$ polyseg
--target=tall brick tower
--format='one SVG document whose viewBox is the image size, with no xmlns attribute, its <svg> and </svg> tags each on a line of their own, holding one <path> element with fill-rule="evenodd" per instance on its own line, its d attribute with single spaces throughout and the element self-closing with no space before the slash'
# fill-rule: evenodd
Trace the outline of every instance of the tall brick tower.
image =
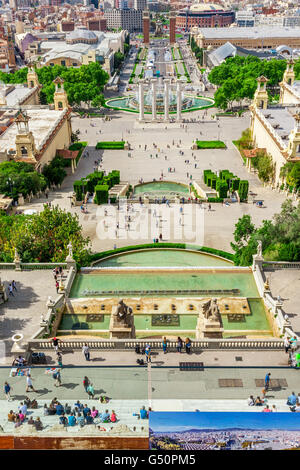
<svg viewBox="0 0 300 470">
<path fill-rule="evenodd" d="M 146 11 L 143 11 L 143 31 L 144 41 L 143 41 L 145 46 L 149 46 L 150 40 L 150 15 L 148 10 L 144 10 Z"/>
<path fill-rule="evenodd" d="M 169 17 L 170 22 L 169 25 L 169 33 L 170 45 L 174 45 L 176 41 L 175 35 L 176 27 L 176 12 L 172 11 L 171 10 Z"/>
</svg>

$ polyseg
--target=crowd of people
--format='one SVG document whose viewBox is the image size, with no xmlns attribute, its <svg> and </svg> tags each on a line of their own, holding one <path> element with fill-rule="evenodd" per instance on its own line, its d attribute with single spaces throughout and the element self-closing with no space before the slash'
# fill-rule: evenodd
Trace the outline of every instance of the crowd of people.
<svg viewBox="0 0 300 470">
<path fill-rule="evenodd" d="M 115 410 L 111 410 L 99 411 L 96 406 L 89 407 L 87 404 L 83 404 L 78 400 L 72 405 L 67 403 L 63 404 L 55 397 L 52 400 L 48 406 L 45 402 L 43 409 L 43 413 L 44 417 L 49 416 L 58 416 L 58 423 L 64 427 L 72 427 L 76 426 L 83 427 L 90 424 L 99 425 L 98 428 L 101 429 L 101 424 L 116 423 L 119 421 Z M 8 422 L 14 423 L 15 429 L 25 423 L 34 426 L 37 431 L 43 430 L 45 427 L 40 417 L 33 418 L 27 410 L 38 409 L 38 404 L 36 400 L 30 400 L 27 396 L 24 401 L 20 403 L 16 411 L 10 410 L 7 416 Z M 151 408 L 147 411 L 145 406 L 142 406 L 139 413 L 132 413 L 139 419 L 148 419 Z M 104 402 L 99 399 L 102 404 Z"/>
</svg>

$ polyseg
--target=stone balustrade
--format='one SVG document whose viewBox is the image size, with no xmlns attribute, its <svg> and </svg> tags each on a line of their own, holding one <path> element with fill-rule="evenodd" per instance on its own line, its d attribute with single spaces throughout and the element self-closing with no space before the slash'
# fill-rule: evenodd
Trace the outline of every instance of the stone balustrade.
<svg viewBox="0 0 300 470">
<path fill-rule="evenodd" d="M 196 341 L 192 341 L 192 351 L 194 352 L 208 349 L 213 350 L 218 350 L 222 349 L 231 350 L 278 350 L 283 349 L 284 345 L 283 340 L 277 339 L 272 339 L 245 340 L 239 339 L 208 339 Z M 92 350 L 134 350 L 137 345 L 139 345 L 141 349 L 147 344 L 151 345 L 152 350 L 162 350 L 162 341 L 151 340 L 147 341 L 138 339 L 128 340 L 86 340 L 64 340 L 60 345 L 61 351 L 72 351 L 81 350 L 85 343 Z M 33 351 L 53 350 L 52 342 L 50 340 L 34 339 L 29 340 L 29 349 Z M 168 351 L 176 351 L 177 345 L 177 341 L 168 341 Z"/>
</svg>

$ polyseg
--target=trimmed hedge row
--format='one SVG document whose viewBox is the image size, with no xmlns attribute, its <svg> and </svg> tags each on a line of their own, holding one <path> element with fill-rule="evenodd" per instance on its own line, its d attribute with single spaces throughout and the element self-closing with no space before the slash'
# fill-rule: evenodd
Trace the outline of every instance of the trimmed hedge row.
<svg viewBox="0 0 300 470">
<path fill-rule="evenodd" d="M 226 147 L 225 143 L 221 141 L 217 140 L 218 141 L 201 141 L 197 140 L 196 142 L 198 149 L 225 149 Z"/>
<path fill-rule="evenodd" d="M 103 141 L 102 142 L 98 142 L 95 147 L 97 149 L 113 149 L 124 150 L 125 142 L 123 141 L 109 142 L 108 140 L 107 142 Z"/>
<path fill-rule="evenodd" d="M 120 173 L 118 170 L 114 170 L 105 177 L 103 171 L 96 171 L 88 175 L 80 180 L 75 181 L 73 184 L 74 191 L 76 194 L 76 201 L 82 201 L 86 192 L 93 194 L 94 192 L 96 193 L 95 197 L 94 202 L 98 204 L 107 203 L 108 201 L 108 193 L 109 189 L 115 185 L 120 183 Z"/>
<path fill-rule="evenodd" d="M 97 261 L 109 256 L 129 251 L 134 251 L 142 249 L 167 248 L 191 249 L 192 250 L 199 251 L 210 254 L 220 256 L 231 261 L 234 261 L 234 255 L 230 253 L 220 250 L 204 246 L 200 247 L 196 246 L 190 246 L 185 244 L 179 243 L 153 243 L 151 244 L 135 245 L 124 247 L 118 248 L 114 250 L 110 250 L 90 255 L 89 260 L 90 263 Z"/>
<path fill-rule="evenodd" d="M 219 198 L 226 198 L 228 191 L 238 191 L 241 201 L 246 200 L 248 195 L 249 184 L 248 180 L 241 180 L 231 172 L 228 170 L 221 170 L 218 176 L 210 170 L 204 170 L 203 174 L 203 178 L 206 185 L 216 190 L 219 194 Z"/>
</svg>

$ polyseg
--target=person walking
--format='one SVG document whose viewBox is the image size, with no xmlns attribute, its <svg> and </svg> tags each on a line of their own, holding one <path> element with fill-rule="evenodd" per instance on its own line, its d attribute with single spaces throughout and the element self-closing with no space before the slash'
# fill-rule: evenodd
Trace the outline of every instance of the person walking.
<svg viewBox="0 0 300 470">
<path fill-rule="evenodd" d="M 8 401 L 11 401 L 12 399 L 10 393 L 12 389 L 10 385 L 9 385 L 7 381 L 4 384 L 4 392 Z"/>
<path fill-rule="evenodd" d="M 62 342 L 62 341 L 55 337 L 52 340 L 53 346 L 56 352 L 58 352 L 59 343 Z"/>
<path fill-rule="evenodd" d="M 270 379 L 271 373 L 267 373 L 265 377 L 265 387 L 264 387 L 266 391 L 268 391 L 270 384 Z"/>
<path fill-rule="evenodd" d="M 82 351 L 84 355 L 86 360 L 89 361 L 90 359 L 90 353 L 89 348 L 86 342 L 82 348 Z"/>
<path fill-rule="evenodd" d="M 17 291 L 16 283 L 13 279 L 12 284 L 12 286 L 13 290 Z"/>
<path fill-rule="evenodd" d="M 151 348 L 149 344 L 147 344 L 145 349 L 146 361 L 148 363 L 150 362 L 151 364 Z"/>
<path fill-rule="evenodd" d="M 168 353 L 167 352 L 167 340 L 165 336 L 163 339 L 162 345 L 164 354 Z"/>
<path fill-rule="evenodd" d="M 87 388 L 86 390 L 90 398 L 94 399 L 95 395 L 95 391 L 94 390 L 93 385 L 94 384 L 90 383 Z"/>
<path fill-rule="evenodd" d="M 188 338 L 186 338 L 185 342 L 186 352 L 187 354 L 191 354 L 191 340 Z"/>
<path fill-rule="evenodd" d="M 62 366 L 62 354 L 59 352 L 57 352 L 57 362 L 59 367 L 62 368 L 63 364 Z"/>
<path fill-rule="evenodd" d="M 60 369 L 56 369 L 58 370 L 53 374 L 53 379 L 55 380 L 55 384 L 53 384 L 57 387 L 60 387 L 61 385 L 61 378 Z"/>
<path fill-rule="evenodd" d="M 13 288 L 11 282 L 8 287 L 9 293 L 10 296 L 14 296 L 13 292 Z"/>
<path fill-rule="evenodd" d="M 181 337 L 178 337 L 177 342 L 177 352 L 181 353 L 182 347 L 183 347 L 183 343 Z"/>
<path fill-rule="evenodd" d="M 85 376 L 83 380 L 83 385 L 86 392 L 87 392 L 87 389 L 90 384 L 90 382 L 87 376 Z"/>
<path fill-rule="evenodd" d="M 33 386 L 33 380 L 30 374 L 28 374 L 26 378 L 26 392 L 27 392 L 31 391 L 29 390 L 30 388 L 33 392 L 37 392 L 36 391 Z"/>
</svg>

